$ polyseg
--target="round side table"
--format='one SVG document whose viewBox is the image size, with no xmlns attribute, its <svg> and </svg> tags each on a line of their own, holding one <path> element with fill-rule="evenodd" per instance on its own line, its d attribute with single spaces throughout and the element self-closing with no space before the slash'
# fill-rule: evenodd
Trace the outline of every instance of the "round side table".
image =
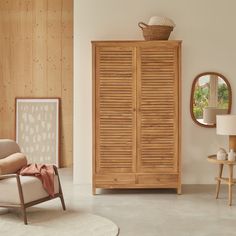
<svg viewBox="0 0 236 236">
<path fill-rule="evenodd" d="M 212 163 L 220 165 L 219 166 L 219 170 L 218 177 L 215 178 L 216 182 L 217 180 L 216 193 L 216 199 L 218 199 L 220 189 L 221 181 L 225 181 L 228 185 L 229 189 L 229 206 L 233 205 L 232 204 L 232 185 L 236 183 L 236 179 L 233 179 L 233 166 L 236 165 L 236 161 L 232 161 L 224 160 L 225 161 L 217 160 L 217 159 L 216 155 L 211 155 L 207 157 L 208 161 Z M 222 177 L 222 174 L 224 165 L 228 165 L 229 171 L 229 176 L 228 178 Z"/>
</svg>

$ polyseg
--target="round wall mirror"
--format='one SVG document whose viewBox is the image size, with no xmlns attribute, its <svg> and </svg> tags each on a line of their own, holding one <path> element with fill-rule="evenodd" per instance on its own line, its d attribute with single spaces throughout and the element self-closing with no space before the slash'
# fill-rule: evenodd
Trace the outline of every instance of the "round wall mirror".
<svg viewBox="0 0 236 236">
<path fill-rule="evenodd" d="M 232 96 L 231 88 L 229 83 L 227 79 L 222 75 L 218 73 L 214 72 L 205 72 L 197 75 L 193 82 L 192 87 L 191 93 L 190 110 L 193 121 L 199 125 L 205 127 L 216 127 L 216 115 L 221 114 L 229 114 L 231 110 Z"/>
</svg>

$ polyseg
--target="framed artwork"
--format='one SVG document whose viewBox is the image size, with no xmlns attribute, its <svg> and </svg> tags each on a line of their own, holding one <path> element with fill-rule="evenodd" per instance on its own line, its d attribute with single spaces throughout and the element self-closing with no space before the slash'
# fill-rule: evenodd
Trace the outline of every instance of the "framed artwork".
<svg viewBox="0 0 236 236">
<path fill-rule="evenodd" d="M 15 119 L 16 123 L 15 125 L 16 131 L 16 141 L 19 145 L 21 147 L 21 151 L 26 154 L 29 163 L 53 164 L 59 167 L 59 156 L 60 152 L 59 141 L 59 133 L 60 121 L 59 117 L 60 99 L 58 98 L 16 98 L 16 108 L 15 106 L 16 115 Z"/>
</svg>

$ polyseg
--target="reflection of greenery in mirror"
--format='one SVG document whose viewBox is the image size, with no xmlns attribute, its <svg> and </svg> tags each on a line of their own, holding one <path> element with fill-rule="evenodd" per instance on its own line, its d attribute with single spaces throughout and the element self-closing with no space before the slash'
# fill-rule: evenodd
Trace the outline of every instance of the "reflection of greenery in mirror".
<svg viewBox="0 0 236 236">
<path fill-rule="evenodd" d="M 219 78 L 218 81 L 218 107 L 221 108 L 228 109 L 229 101 L 229 91 L 227 85 L 223 79 L 221 78 Z"/>
<path fill-rule="evenodd" d="M 217 114 L 226 114 L 230 112 L 231 106 L 231 90 L 230 85 L 226 78 L 220 74 L 213 72 L 208 73 L 203 73 L 197 76 L 194 81 L 192 88 L 191 101 L 191 114 L 195 122 L 204 126 L 214 126 L 216 122 L 215 120 Z"/>
<path fill-rule="evenodd" d="M 203 108 L 207 106 L 208 106 L 209 94 L 209 78 L 206 77 L 208 76 L 203 76 L 196 82 L 195 86 L 193 104 L 193 112 L 196 119 L 201 119 L 203 116 Z"/>
</svg>

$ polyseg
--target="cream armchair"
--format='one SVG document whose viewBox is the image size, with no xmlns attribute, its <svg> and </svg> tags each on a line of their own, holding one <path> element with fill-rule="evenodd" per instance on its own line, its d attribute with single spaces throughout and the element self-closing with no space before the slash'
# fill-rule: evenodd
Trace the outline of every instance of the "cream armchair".
<svg viewBox="0 0 236 236">
<path fill-rule="evenodd" d="M 63 210 L 66 209 L 63 196 L 62 190 L 58 173 L 56 165 L 54 166 L 54 170 L 56 174 L 54 178 L 54 187 L 55 193 L 54 197 L 49 196 L 49 195 L 44 189 L 41 181 L 37 177 L 31 176 L 21 176 L 16 173 L 0 175 L 0 207 L 13 208 L 21 208 L 25 224 L 27 224 L 26 208 L 30 207 L 43 202 L 49 200 L 56 198 L 60 198 Z M 6 158 L 8 156 L 15 153 L 20 152 L 20 148 L 16 142 L 12 140 L 0 139 L 0 159 Z"/>
</svg>

